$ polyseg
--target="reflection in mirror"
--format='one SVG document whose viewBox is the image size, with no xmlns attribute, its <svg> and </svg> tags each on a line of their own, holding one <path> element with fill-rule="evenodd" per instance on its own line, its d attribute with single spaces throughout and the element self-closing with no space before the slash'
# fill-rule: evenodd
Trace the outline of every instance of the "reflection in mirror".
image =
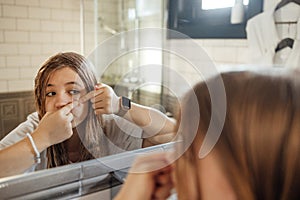
<svg viewBox="0 0 300 200">
<path fill-rule="evenodd" d="M 82 55 L 72 52 L 65 53 L 59 53 L 49 58 L 42 66 L 38 72 L 35 81 L 35 94 L 37 113 L 30 115 L 27 121 L 23 123 L 7 135 L 1 142 L 0 161 L 1 159 L 1 177 L 11 175 L 42 169 L 51 168 L 68 164 L 84 161 L 153 145 L 161 143 L 160 139 L 160 135 L 173 133 L 175 122 L 161 112 L 155 109 L 132 102 L 129 110 L 123 110 L 121 99 L 110 86 L 102 83 L 97 83 L 96 75 L 89 61 Z"/>
<path fill-rule="evenodd" d="M 174 125 L 174 119 L 166 117 L 175 114 L 173 105 L 161 103 L 168 102 L 169 96 L 162 95 L 162 89 L 158 86 L 142 87 L 132 91 L 131 83 L 145 83 L 145 79 L 135 80 L 141 76 L 139 72 L 127 79 L 124 84 L 118 84 L 117 88 L 115 82 L 127 69 L 132 69 L 138 65 L 146 65 L 150 63 L 162 64 L 162 57 L 160 51 L 147 50 L 149 51 L 128 53 L 124 58 L 118 58 L 106 72 L 104 76 L 99 76 L 87 66 L 91 64 L 81 55 L 73 53 L 58 54 L 50 58 L 43 66 L 36 78 L 35 94 L 30 93 L 24 98 L 24 93 L 20 93 L 20 97 L 12 96 L 19 104 L 6 107 L 9 116 L 1 121 L 4 122 L 12 117 L 11 110 L 25 111 L 22 115 L 13 119 L 14 125 L 8 125 L 8 129 L 1 129 L 0 154 L 0 177 L 25 173 L 79 162 L 131 150 L 167 142 L 171 139 L 172 135 L 163 138 L 151 136 L 172 132 Z M 155 15 L 139 16 L 139 20 L 134 17 L 127 22 L 121 20 L 120 25 L 122 29 L 116 28 L 116 30 L 123 30 L 137 28 L 141 28 L 148 23 L 143 23 L 143 16 L 147 22 L 152 17 L 152 25 L 161 27 L 163 20 L 161 5 L 154 3 L 156 10 Z M 119 96 L 125 96 L 132 99 L 132 109 L 124 115 L 119 114 Z M 113 36 L 98 27 L 92 47 L 100 41 Z M 138 13 L 134 5 L 129 4 L 125 1 L 121 1 L 123 11 L 119 10 L 120 17 L 129 10 Z M 126 51 L 128 40 L 123 39 L 118 42 L 113 51 L 122 52 Z M 97 10 L 102 16 L 105 23 L 115 28 L 115 17 L 110 21 L 103 10 Z M 133 46 L 138 47 L 141 42 L 149 40 L 150 35 L 146 38 L 134 38 Z M 103 5 L 85 11 L 91 13 L 92 9 L 102 9 Z M 162 81 L 161 71 L 155 74 Z M 16 128 L 14 126 L 24 119 L 28 118 Z M 32 141 L 25 135 L 31 133 Z M 40 153 L 41 163 L 39 161 L 37 152 Z M 155 105 L 164 105 L 164 109 Z M 37 102 L 35 107 L 33 95 Z M 176 102 L 175 96 L 170 98 Z M 161 37 L 156 40 L 161 43 Z M 100 82 L 107 84 L 96 85 Z M 87 19 L 84 23 L 91 23 Z M 157 12 L 161 19 L 158 20 Z M 104 57 L 98 57 L 99 61 Z M 89 45 L 82 45 L 88 48 Z M 99 5 L 104 2 L 99 1 Z M 86 34 L 91 39 L 90 35 Z"/>
</svg>

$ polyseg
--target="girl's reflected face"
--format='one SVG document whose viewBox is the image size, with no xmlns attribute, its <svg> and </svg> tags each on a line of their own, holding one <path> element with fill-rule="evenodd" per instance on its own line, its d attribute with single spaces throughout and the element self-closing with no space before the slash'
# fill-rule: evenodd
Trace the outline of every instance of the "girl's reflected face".
<svg viewBox="0 0 300 200">
<path fill-rule="evenodd" d="M 49 80 L 46 87 L 46 101 L 45 99 L 46 112 L 51 112 L 56 111 L 68 104 L 75 101 L 79 101 L 80 97 L 86 94 L 87 92 L 83 82 L 77 73 L 67 66 L 63 68 L 55 71 L 50 75 Z M 72 123 L 73 128 L 79 125 L 86 118 L 88 111 L 88 101 L 73 108 L 72 113 L 74 116 Z"/>
</svg>

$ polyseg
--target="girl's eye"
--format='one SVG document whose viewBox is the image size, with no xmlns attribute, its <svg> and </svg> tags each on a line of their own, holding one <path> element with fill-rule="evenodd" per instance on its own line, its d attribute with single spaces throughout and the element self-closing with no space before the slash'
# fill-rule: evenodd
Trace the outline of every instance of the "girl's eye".
<svg viewBox="0 0 300 200">
<path fill-rule="evenodd" d="M 48 97 L 51 97 L 55 95 L 57 93 L 55 92 L 50 92 L 46 93 L 47 98 Z"/>
<path fill-rule="evenodd" d="M 71 90 L 68 92 L 72 95 L 76 95 L 80 93 L 80 91 L 76 90 Z"/>
</svg>

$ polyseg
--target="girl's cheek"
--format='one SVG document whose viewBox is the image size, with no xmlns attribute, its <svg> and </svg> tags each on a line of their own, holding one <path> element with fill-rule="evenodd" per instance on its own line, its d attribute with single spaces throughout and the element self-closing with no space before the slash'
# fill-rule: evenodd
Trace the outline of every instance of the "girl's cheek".
<svg viewBox="0 0 300 200">
<path fill-rule="evenodd" d="M 79 105 L 73 108 L 71 112 L 76 116 L 78 116 L 85 112 L 87 112 L 88 107 L 87 104 L 88 103 L 82 103 L 84 104 L 80 103 Z"/>
<path fill-rule="evenodd" d="M 79 113 L 82 108 L 82 105 L 81 104 L 77 106 L 72 109 L 71 113 L 75 115 L 75 116 Z"/>
<path fill-rule="evenodd" d="M 73 103 L 75 101 L 79 101 L 80 97 L 79 94 L 78 96 L 74 96 L 72 99 Z"/>
</svg>

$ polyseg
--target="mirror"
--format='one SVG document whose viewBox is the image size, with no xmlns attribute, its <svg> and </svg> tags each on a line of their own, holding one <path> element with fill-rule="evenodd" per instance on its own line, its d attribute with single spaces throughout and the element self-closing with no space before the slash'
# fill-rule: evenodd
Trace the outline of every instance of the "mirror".
<svg viewBox="0 0 300 200">
<path fill-rule="evenodd" d="M 60 35 L 53 33 L 50 28 L 36 27 L 31 29 L 24 24 L 23 29 L 27 28 L 31 39 L 24 44 L 20 43 L 20 52 L 24 47 L 24 55 L 18 60 L 25 60 L 30 59 L 31 63 L 21 69 L 17 78 L 26 77 L 26 86 L 17 88 L 18 85 L 7 86 L 8 90 L 4 90 L 0 100 L 2 105 L 1 120 L 4 125 L 1 129 L 1 139 L 18 124 L 26 119 L 29 114 L 35 110 L 32 89 L 32 81 L 39 67 L 45 60 L 59 51 L 79 51 L 78 48 L 72 48 L 71 44 L 78 44 L 79 40 L 75 42 L 68 39 L 71 37 L 78 39 L 76 35 L 79 29 L 70 30 L 72 25 L 74 26 L 79 25 L 77 17 L 71 24 L 72 17 L 67 17 L 68 13 L 72 16 L 81 14 L 83 18 L 81 29 L 81 53 L 91 60 L 96 69 L 99 80 L 111 86 L 116 92 L 119 95 L 130 97 L 133 101 L 142 105 L 153 107 L 171 116 L 175 114 L 175 105 L 177 100 L 175 96 L 169 95 L 173 93 L 160 85 L 163 79 L 162 73 L 162 69 L 156 66 L 162 65 L 163 61 L 163 55 L 162 51 L 151 50 L 147 49 L 139 51 L 128 52 L 127 50 L 132 47 L 137 48 L 141 47 L 143 43 L 147 41 L 151 35 L 144 38 L 134 34 L 131 40 L 127 40 L 125 36 L 120 37 L 115 34 L 132 29 L 151 27 L 163 27 L 164 21 L 164 12 L 166 1 L 134 1 L 128 2 L 124 0 L 116 2 L 102 0 L 96 1 L 88 1 L 82 0 L 79 5 L 61 4 L 68 12 L 63 12 L 61 8 L 53 11 L 46 5 L 40 5 L 38 11 L 45 11 L 44 15 L 34 16 L 44 21 L 49 10 L 49 18 L 54 21 L 65 20 L 60 24 L 53 24 L 53 29 L 57 30 L 57 27 L 65 27 L 60 30 L 66 32 Z M 104 41 L 107 41 L 108 38 L 116 38 L 115 43 L 102 50 L 107 55 L 97 56 L 98 51 L 96 47 Z M 104 58 L 110 57 L 110 51 L 117 52 L 118 56 L 113 58 L 112 62 L 102 65 Z M 44 43 L 41 47 L 34 43 L 36 36 L 40 36 Z M 174 104 L 170 105 L 165 104 L 166 98 L 174 98 Z M 156 41 L 158 45 L 162 46 L 162 34 Z M 31 48 L 25 47 L 35 47 L 39 50 L 30 54 Z M 32 10 L 37 9 L 35 5 L 26 5 Z M 148 66 L 150 70 L 146 71 L 146 67 L 138 68 L 136 66 Z M 151 63 L 156 67 L 150 68 Z M 13 16 L 17 19 L 19 16 Z M 47 39 L 49 35 L 51 39 Z M 109 10 L 114 12 L 107 12 Z M 61 35 L 65 36 L 60 38 Z"/>
</svg>

